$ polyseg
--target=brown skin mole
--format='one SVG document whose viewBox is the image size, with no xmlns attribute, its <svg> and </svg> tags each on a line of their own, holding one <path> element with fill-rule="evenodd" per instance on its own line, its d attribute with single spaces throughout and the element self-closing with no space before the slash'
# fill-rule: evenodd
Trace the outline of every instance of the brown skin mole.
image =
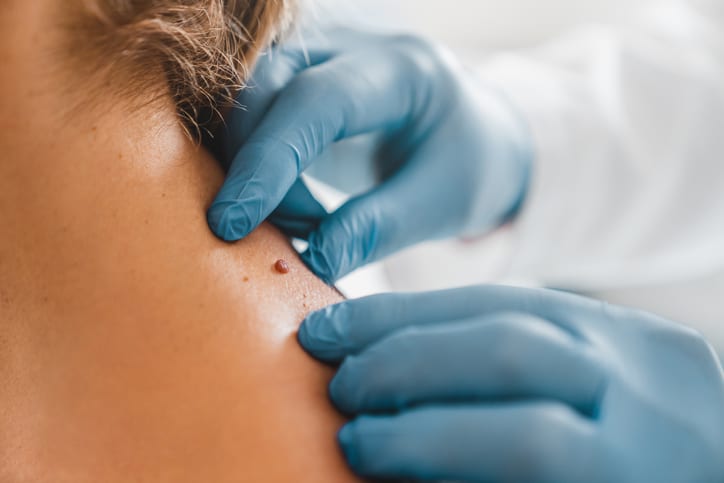
<svg viewBox="0 0 724 483">
<path fill-rule="evenodd" d="M 286 260 L 282 259 L 280 259 L 275 262 L 274 267 L 275 271 L 281 274 L 285 274 L 289 273 L 290 269 L 290 267 Z"/>
</svg>

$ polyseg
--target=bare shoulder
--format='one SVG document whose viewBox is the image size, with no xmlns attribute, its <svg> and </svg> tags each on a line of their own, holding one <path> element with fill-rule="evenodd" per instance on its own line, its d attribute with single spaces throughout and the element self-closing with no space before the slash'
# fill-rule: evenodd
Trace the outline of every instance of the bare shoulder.
<svg viewBox="0 0 724 483">
<path fill-rule="evenodd" d="M 196 150 L 169 166 L 130 166 L 122 159 L 101 169 L 86 164 L 78 168 L 72 179 L 80 184 L 57 195 L 54 216 L 47 215 L 44 230 L 58 234 L 52 243 L 37 245 L 35 258 L 43 261 L 43 278 L 34 279 L 34 270 L 22 272 L 27 284 L 19 289 L 15 312 L 29 321 L 3 336 L 18 342 L 0 373 L 0 381 L 9 396 L 0 412 L 0 481 L 217 481 L 351 481 L 333 438 L 341 421 L 327 401 L 328 369 L 310 359 L 295 342 L 296 328 L 307 311 L 338 300 L 340 296 L 307 271 L 281 233 L 266 224 L 241 243 L 230 245 L 215 239 L 206 226 L 204 212 L 223 176 L 204 150 Z M 280 258 L 289 265 L 287 274 L 274 268 Z"/>
</svg>

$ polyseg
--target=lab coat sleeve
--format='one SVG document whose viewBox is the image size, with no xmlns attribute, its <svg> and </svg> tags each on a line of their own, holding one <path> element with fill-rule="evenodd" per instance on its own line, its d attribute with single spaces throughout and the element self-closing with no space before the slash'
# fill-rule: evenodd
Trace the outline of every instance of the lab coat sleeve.
<svg viewBox="0 0 724 483">
<path fill-rule="evenodd" d="M 528 196 L 513 226 L 514 237 L 510 275 L 561 287 L 592 290 L 685 281 L 724 270 L 724 16 L 718 2 L 663 3 L 619 25 L 585 27 L 533 51 L 494 55 L 479 68 L 482 79 L 501 88 L 528 122 L 534 142 L 535 159 Z"/>
</svg>

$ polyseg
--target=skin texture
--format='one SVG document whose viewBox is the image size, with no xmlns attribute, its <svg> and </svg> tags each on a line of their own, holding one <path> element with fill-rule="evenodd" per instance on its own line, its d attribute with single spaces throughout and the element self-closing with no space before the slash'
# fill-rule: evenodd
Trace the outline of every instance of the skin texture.
<svg viewBox="0 0 724 483">
<path fill-rule="evenodd" d="M 173 106 L 165 99 L 146 105 L 109 94 L 86 101 L 92 89 L 48 60 L 57 40 L 44 7 L 53 0 L 31 2 L 11 1 L 0 15 L 0 232 L 0 482 L 109 482 L 288 481 L 341 482 L 354 480 L 343 463 L 333 435 L 343 421 L 330 407 L 325 390 L 331 371 L 305 355 L 294 339 L 297 326 L 306 313 L 341 298 L 306 270 L 282 234 L 265 224 L 244 241 L 231 245 L 217 240 L 206 227 L 205 211 L 222 182 L 223 174 L 208 154 L 188 140 L 177 123 Z M 276 259 L 287 260 L 290 272 L 282 275 L 273 269 Z"/>
</svg>

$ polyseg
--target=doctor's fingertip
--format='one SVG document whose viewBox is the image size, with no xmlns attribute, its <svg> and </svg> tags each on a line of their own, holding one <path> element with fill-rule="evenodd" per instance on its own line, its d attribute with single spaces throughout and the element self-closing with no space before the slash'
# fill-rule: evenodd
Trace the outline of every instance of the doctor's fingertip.
<svg viewBox="0 0 724 483">
<path fill-rule="evenodd" d="M 358 471 L 359 467 L 359 455 L 357 451 L 354 422 L 350 422 L 343 426 L 338 433 L 337 437 L 338 443 L 349 465 L 354 471 Z"/>
<path fill-rule="evenodd" d="M 340 361 L 345 356 L 345 352 L 337 324 L 329 320 L 325 315 L 328 311 L 327 308 L 309 315 L 302 323 L 298 331 L 297 337 L 299 342 L 306 351 L 316 358 L 328 362 Z"/>
<path fill-rule="evenodd" d="M 300 326 L 297 333 L 297 339 L 299 343 L 305 350 L 309 352 L 313 352 L 314 344 L 314 339 L 310 335 L 307 328 L 307 323 L 305 319 Z"/>
<path fill-rule="evenodd" d="M 207 212 L 207 221 L 209 226 L 215 235 L 225 241 L 230 242 L 236 241 L 248 235 L 251 230 L 249 222 L 244 215 L 246 210 L 240 209 L 240 203 L 236 202 L 214 202 Z"/>
<path fill-rule="evenodd" d="M 314 244 L 313 234 L 309 238 L 309 247 L 300 256 L 302 260 L 312 272 L 313 272 L 326 283 L 331 286 L 335 283 L 337 279 L 336 272 L 331 265 L 325 253 Z"/>
</svg>

